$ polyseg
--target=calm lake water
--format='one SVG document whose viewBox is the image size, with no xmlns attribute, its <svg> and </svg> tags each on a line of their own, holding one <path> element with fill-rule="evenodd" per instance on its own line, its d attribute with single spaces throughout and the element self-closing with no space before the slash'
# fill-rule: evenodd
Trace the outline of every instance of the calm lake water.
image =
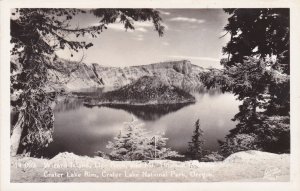
<svg viewBox="0 0 300 191">
<path fill-rule="evenodd" d="M 238 107 L 239 103 L 232 94 L 215 91 L 201 91 L 201 93 L 194 93 L 197 100 L 195 104 L 154 107 L 150 108 L 123 107 L 121 106 L 113 108 L 105 107 L 85 107 L 82 100 L 74 97 L 65 99 L 56 105 L 55 112 L 55 122 L 54 141 L 49 146 L 44 157 L 52 157 L 61 152 L 72 152 L 78 155 L 94 156 L 96 151 L 101 151 L 109 153 L 109 151 L 106 147 L 108 141 L 112 141 L 122 128 L 124 122 L 132 121 L 132 116 L 135 116 L 140 122 L 144 123 L 147 131 L 158 132 L 164 132 L 168 139 L 167 146 L 181 153 L 185 152 L 194 130 L 194 125 L 197 119 L 200 118 L 201 127 L 204 132 L 205 148 L 215 151 L 219 149 L 218 140 L 223 140 L 228 131 L 235 127 L 235 122 L 231 121 L 233 117 L 238 111 Z M 94 94 L 101 93 L 101 91 L 95 91 Z"/>
</svg>

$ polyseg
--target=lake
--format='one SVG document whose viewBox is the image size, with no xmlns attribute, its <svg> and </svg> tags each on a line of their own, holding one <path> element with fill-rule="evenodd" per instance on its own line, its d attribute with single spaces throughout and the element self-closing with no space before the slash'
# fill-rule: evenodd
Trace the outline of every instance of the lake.
<svg viewBox="0 0 300 191">
<path fill-rule="evenodd" d="M 228 133 L 230 129 L 234 128 L 236 123 L 231 120 L 238 111 L 238 107 L 239 103 L 231 93 L 222 93 L 218 90 L 202 91 L 194 94 L 196 98 L 196 103 L 188 105 L 184 104 L 168 106 L 164 105 L 154 107 L 133 107 L 129 106 L 107 107 L 88 107 L 83 104 L 83 100 L 75 97 L 68 97 L 59 102 L 55 107 L 54 140 L 47 149 L 43 156 L 51 158 L 61 152 L 72 152 L 78 155 L 94 156 L 96 151 L 110 152 L 105 146 L 121 131 L 124 122 L 128 122 L 132 120 L 133 116 L 139 120 L 147 131 L 155 132 L 164 132 L 168 139 L 167 146 L 183 154 L 186 151 L 195 127 L 194 125 L 197 119 L 200 119 L 200 123 L 201 127 L 204 132 L 205 148 L 214 151 L 219 150 L 218 140 L 223 140 Z M 101 94 L 103 90 L 88 90 L 80 94 Z"/>
</svg>

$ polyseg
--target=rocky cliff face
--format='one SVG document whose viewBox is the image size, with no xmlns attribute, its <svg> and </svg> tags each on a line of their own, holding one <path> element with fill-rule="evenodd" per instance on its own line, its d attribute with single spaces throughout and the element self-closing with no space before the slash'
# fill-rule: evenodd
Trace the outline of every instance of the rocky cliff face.
<svg viewBox="0 0 300 191">
<path fill-rule="evenodd" d="M 191 64 L 190 61 L 183 60 L 181 61 L 164 62 L 146 65 L 125 67 L 124 68 L 114 67 L 107 67 L 96 64 L 88 64 L 63 61 L 59 61 L 56 65 L 59 70 L 51 70 L 49 73 L 49 78 L 51 82 L 49 85 L 49 89 L 63 89 L 70 91 L 93 87 L 122 87 L 144 76 L 158 76 L 164 83 L 186 90 L 194 89 L 202 85 L 198 78 L 198 74 L 204 70 L 203 68 Z"/>
</svg>

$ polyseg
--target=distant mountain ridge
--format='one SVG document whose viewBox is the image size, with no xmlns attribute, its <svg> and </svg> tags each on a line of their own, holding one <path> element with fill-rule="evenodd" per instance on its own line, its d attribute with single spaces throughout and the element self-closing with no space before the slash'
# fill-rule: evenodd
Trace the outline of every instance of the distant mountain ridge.
<svg viewBox="0 0 300 191">
<path fill-rule="evenodd" d="M 202 83 L 199 81 L 198 74 L 206 70 L 204 68 L 191 64 L 191 62 L 187 60 L 162 62 L 146 65 L 123 67 L 125 68 L 117 67 L 108 67 L 97 64 L 91 64 L 79 63 L 62 60 L 55 63 L 55 67 L 60 69 L 59 70 L 51 69 L 49 72 L 49 89 L 55 90 L 60 89 L 64 89 L 68 91 L 74 91 L 86 88 L 95 87 L 122 87 L 144 76 L 154 76 L 159 77 L 162 82 L 188 91 L 202 86 Z"/>
</svg>

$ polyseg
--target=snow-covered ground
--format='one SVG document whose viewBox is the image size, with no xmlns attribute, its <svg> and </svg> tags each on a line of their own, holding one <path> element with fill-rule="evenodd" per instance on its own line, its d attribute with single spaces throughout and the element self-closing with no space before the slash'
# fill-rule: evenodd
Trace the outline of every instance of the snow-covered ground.
<svg viewBox="0 0 300 191">
<path fill-rule="evenodd" d="M 72 153 L 61 153 L 51 159 L 41 159 L 26 157 L 11 157 L 11 182 L 185 182 L 236 181 L 289 181 L 290 158 L 290 154 L 275 154 L 257 151 L 245 151 L 233 154 L 221 162 L 206 162 L 190 161 L 182 162 L 166 160 L 138 161 L 112 161 L 98 157 L 78 156 Z"/>
</svg>

